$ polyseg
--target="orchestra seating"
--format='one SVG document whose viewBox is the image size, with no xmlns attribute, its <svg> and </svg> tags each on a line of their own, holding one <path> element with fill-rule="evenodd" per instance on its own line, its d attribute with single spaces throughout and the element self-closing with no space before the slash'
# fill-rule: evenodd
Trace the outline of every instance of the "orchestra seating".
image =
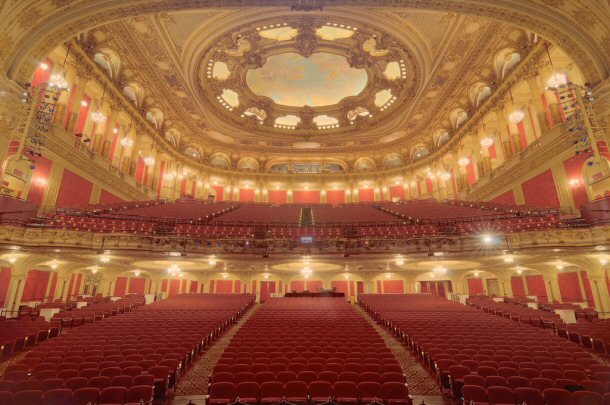
<svg viewBox="0 0 610 405">
<path fill-rule="evenodd" d="M 342 298 L 300 298 L 272 299 L 264 304 L 237 332 L 213 369 L 210 388 L 210 404 L 226 404 L 238 399 L 241 403 L 254 404 L 268 404 L 280 402 L 283 398 L 292 403 L 302 403 L 308 399 L 313 403 L 321 403 L 333 398 L 340 403 L 369 403 L 376 399 L 394 404 L 409 404 L 410 400 L 402 371 L 395 357 L 379 335 L 361 315 Z"/>
<path fill-rule="evenodd" d="M 5 318 L 3 315 L 0 319 L 0 361 L 5 360 L 10 357 L 12 353 L 19 352 L 36 344 L 58 335 L 60 327 L 59 322 L 47 322 L 43 317 L 37 317 L 33 319 L 29 317 Z"/>
<path fill-rule="evenodd" d="M 544 398 L 547 404 L 561 404 L 550 399 L 557 395 L 571 398 L 568 403 L 574 403 L 573 394 L 569 392 L 570 386 L 576 386 L 594 396 L 610 391 L 610 367 L 604 365 L 587 349 L 554 334 L 547 330 L 512 320 L 503 316 L 493 316 L 476 308 L 449 301 L 439 297 L 424 295 L 367 295 L 359 296 L 360 304 L 378 321 L 394 333 L 437 378 L 441 388 L 456 400 L 473 401 L 478 404 L 509 404 L 520 403 L 527 397 Z"/>
<path fill-rule="evenodd" d="M 610 322 L 606 319 L 600 319 L 594 308 L 583 309 L 579 306 L 571 304 L 555 304 L 539 305 L 540 309 L 525 307 L 516 302 L 495 302 L 491 299 L 486 297 L 475 297 L 467 300 L 467 304 L 492 314 L 503 316 L 522 323 L 540 327 L 554 328 L 557 335 L 588 349 L 593 349 L 598 356 L 610 359 Z M 556 308 L 561 309 L 572 309 L 576 311 L 577 323 L 573 324 L 566 324 L 561 321 L 560 317 L 551 311 Z"/>
<path fill-rule="evenodd" d="M 0 382 L 0 392 L 9 391 L 14 403 L 37 403 L 42 397 L 48 404 L 60 398 L 64 401 L 55 403 L 88 404 L 129 403 L 150 403 L 153 397 L 164 399 L 169 389 L 175 386 L 180 375 L 221 332 L 237 321 L 253 303 L 255 297 L 247 294 L 231 295 L 184 294 L 108 318 L 101 322 L 90 323 L 39 344 L 18 361 L 7 368 Z"/>
<path fill-rule="evenodd" d="M 396 217 L 379 210 L 372 205 L 358 204 L 356 205 L 332 206 L 323 205 L 312 207 L 314 224 L 348 224 L 371 223 L 384 223 L 399 222 Z"/>
<path fill-rule="evenodd" d="M 214 222 L 220 224 L 231 223 L 270 224 L 282 224 L 298 226 L 300 221 L 301 207 L 297 206 L 275 206 L 259 204 L 253 204 L 249 205 L 243 205 L 216 218 Z"/>
</svg>

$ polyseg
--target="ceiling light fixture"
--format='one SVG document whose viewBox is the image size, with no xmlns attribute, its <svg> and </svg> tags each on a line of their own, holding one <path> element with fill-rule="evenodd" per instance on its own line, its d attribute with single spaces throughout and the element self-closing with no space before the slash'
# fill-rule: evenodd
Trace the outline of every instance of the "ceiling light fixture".
<svg viewBox="0 0 610 405">
<path fill-rule="evenodd" d="M 568 81 L 566 75 L 562 73 L 556 72 L 550 76 L 550 77 L 547 82 L 547 85 L 549 89 L 557 89 L 561 87 L 566 85 Z"/>
<path fill-rule="evenodd" d="M 433 273 L 438 274 L 445 274 L 447 273 L 447 269 L 444 267 L 440 265 L 438 265 L 433 268 Z"/>
<path fill-rule="evenodd" d="M 480 142 L 481 146 L 487 148 L 491 147 L 494 143 L 494 141 L 492 137 L 484 137 Z"/>
<path fill-rule="evenodd" d="M 508 119 L 512 122 L 516 124 L 520 123 L 524 119 L 525 115 L 523 111 L 521 110 L 516 110 L 509 114 Z"/>
<path fill-rule="evenodd" d="M 102 109 L 104 101 L 106 89 L 106 84 L 104 87 L 102 98 L 100 104 L 98 108 L 95 112 L 91 113 L 91 120 L 95 123 L 101 123 L 105 122 L 107 118 L 105 114 L 103 113 Z"/>
<path fill-rule="evenodd" d="M 462 167 L 468 166 L 470 163 L 470 159 L 466 157 L 463 157 L 458 160 L 458 165 Z"/>
</svg>

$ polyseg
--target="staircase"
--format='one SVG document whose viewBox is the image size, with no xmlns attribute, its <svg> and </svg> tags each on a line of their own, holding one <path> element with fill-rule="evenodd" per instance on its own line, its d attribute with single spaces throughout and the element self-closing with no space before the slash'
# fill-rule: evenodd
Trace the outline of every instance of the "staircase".
<svg viewBox="0 0 610 405">
<path fill-rule="evenodd" d="M 302 228 L 309 228 L 313 227 L 314 223 L 313 213 L 312 208 L 301 208 L 300 218 L 299 225 Z"/>
</svg>

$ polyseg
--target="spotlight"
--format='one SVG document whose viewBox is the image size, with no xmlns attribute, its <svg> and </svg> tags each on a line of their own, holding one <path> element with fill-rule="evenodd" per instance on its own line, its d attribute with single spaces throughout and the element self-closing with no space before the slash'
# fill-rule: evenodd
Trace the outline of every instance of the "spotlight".
<svg viewBox="0 0 610 405">
<path fill-rule="evenodd" d="M 486 234 L 482 236 L 482 239 L 483 243 L 489 245 L 493 243 L 493 236 L 488 234 Z"/>
</svg>

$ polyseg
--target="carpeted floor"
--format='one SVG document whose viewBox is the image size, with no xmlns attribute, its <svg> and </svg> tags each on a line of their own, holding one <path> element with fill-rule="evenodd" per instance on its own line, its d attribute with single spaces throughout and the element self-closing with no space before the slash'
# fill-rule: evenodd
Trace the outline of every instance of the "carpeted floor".
<svg viewBox="0 0 610 405">
<path fill-rule="evenodd" d="M 207 384 L 213 368 L 235 334 L 240 328 L 252 315 L 256 313 L 261 306 L 257 304 L 252 307 L 246 314 L 209 348 L 205 352 L 180 380 L 175 393 L 176 396 L 189 396 L 207 394 Z"/>
<path fill-rule="evenodd" d="M 441 392 L 437 383 L 426 369 L 419 363 L 415 359 L 412 355 L 394 336 L 389 333 L 387 329 L 382 327 L 378 324 L 358 305 L 354 305 L 354 308 L 361 313 L 364 318 L 375 328 L 385 341 L 387 346 L 394 354 L 402 368 L 407 380 L 410 395 L 429 395 L 440 396 Z"/>
</svg>

